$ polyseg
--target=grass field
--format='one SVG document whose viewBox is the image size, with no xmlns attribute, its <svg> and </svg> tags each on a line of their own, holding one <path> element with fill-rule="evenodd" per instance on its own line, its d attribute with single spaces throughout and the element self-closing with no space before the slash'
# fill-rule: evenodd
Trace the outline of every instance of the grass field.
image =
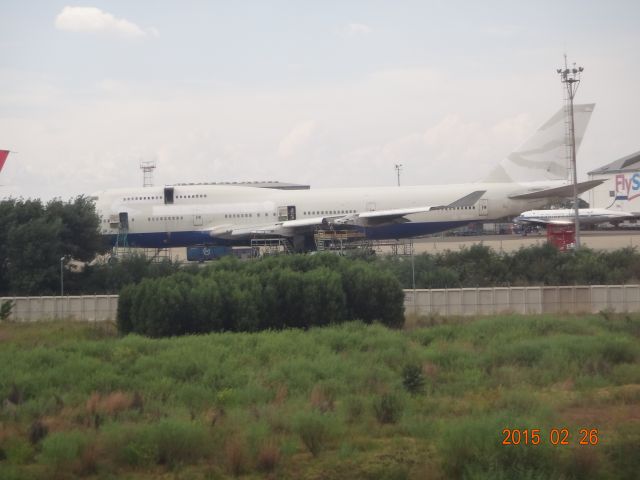
<svg viewBox="0 0 640 480">
<path fill-rule="evenodd" d="M 217 334 L 156 340 L 135 336 L 118 337 L 113 326 L 66 323 L 0 324 L 0 479 L 56 478 L 209 479 L 225 478 L 356 479 L 539 479 L 638 478 L 640 467 L 640 316 L 601 315 L 581 317 L 517 316 L 471 319 L 414 318 L 402 331 L 354 322 L 335 327 L 249 334 Z M 507 437 L 520 445 L 502 445 Z"/>
</svg>

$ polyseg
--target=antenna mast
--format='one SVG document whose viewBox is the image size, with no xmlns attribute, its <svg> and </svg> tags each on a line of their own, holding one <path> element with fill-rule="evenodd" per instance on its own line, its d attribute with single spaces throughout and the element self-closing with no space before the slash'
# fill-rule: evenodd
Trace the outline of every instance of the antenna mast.
<svg viewBox="0 0 640 480">
<path fill-rule="evenodd" d="M 153 173 L 156 167 L 156 160 L 146 161 L 142 161 L 141 159 L 140 164 L 140 168 L 143 172 L 143 187 L 153 187 Z"/>
<path fill-rule="evenodd" d="M 402 169 L 403 165 L 401 164 L 395 164 L 395 168 L 397 175 L 397 186 L 400 186 L 400 173 Z"/>
</svg>

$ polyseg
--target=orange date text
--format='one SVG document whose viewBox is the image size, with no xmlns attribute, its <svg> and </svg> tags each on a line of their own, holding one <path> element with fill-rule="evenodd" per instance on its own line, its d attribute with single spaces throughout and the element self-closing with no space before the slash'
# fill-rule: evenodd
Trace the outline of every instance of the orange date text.
<svg viewBox="0 0 640 480">
<path fill-rule="evenodd" d="M 590 429 L 586 428 L 582 428 L 578 429 L 577 434 L 564 427 L 560 427 L 547 430 L 532 428 L 519 429 L 507 428 L 502 429 L 502 445 L 516 446 L 521 445 L 530 446 L 534 446 L 546 443 L 556 446 L 565 446 L 575 444 L 585 446 L 589 445 L 594 446 L 599 443 L 598 429 L 594 428 Z"/>
</svg>

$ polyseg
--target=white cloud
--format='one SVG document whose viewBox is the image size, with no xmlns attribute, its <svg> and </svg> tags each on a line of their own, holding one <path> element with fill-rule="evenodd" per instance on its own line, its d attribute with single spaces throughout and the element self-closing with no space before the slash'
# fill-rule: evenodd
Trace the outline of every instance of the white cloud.
<svg viewBox="0 0 640 480">
<path fill-rule="evenodd" d="M 356 36 L 367 35 L 373 31 L 372 27 L 364 24 L 358 23 L 349 23 L 345 29 L 345 33 L 349 36 Z"/>
<path fill-rule="evenodd" d="M 65 6 L 55 19 L 55 26 L 60 30 L 74 32 L 96 33 L 113 34 L 125 37 L 143 37 L 149 35 L 158 36 L 157 30 L 153 28 L 146 31 L 134 23 L 124 19 L 115 17 L 111 14 L 94 7 L 81 7 Z"/>
<path fill-rule="evenodd" d="M 119 78 L 105 78 L 95 84 L 95 90 L 83 97 L 58 91 L 48 78 L 0 70 L 0 126 L 6 146 L 20 152 L 8 171 L 4 169 L 2 183 L 20 186 L 19 194 L 44 198 L 92 192 L 98 189 L 141 185 L 142 179 L 138 160 L 158 158 L 155 185 L 203 181 L 278 180 L 309 184 L 314 188 L 396 184 L 394 163 L 403 163 L 402 185 L 456 183 L 479 180 L 560 107 L 558 98 L 541 90 L 539 78 L 481 78 L 470 85 L 465 77 L 442 70 L 423 68 L 388 69 L 336 85 L 255 91 L 229 84 L 216 89 L 194 88 L 181 93 L 163 86 L 150 86 Z M 631 96 L 626 104 L 612 97 L 598 109 L 579 155 L 581 173 L 638 149 L 633 122 L 624 121 L 640 109 L 639 101 Z M 620 91 L 632 91 L 633 83 L 631 77 Z M 624 112 L 612 107 L 624 104 Z"/>
<path fill-rule="evenodd" d="M 315 122 L 311 121 L 305 121 L 295 126 L 280 142 L 278 149 L 278 154 L 280 157 L 287 158 L 292 156 L 307 145 L 315 129 Z"/>
</svg>

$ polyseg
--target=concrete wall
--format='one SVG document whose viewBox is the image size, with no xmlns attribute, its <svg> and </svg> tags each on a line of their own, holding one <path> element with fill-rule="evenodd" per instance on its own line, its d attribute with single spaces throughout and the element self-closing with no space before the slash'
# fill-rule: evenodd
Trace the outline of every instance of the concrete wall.
<svg viewBox="0 0 640 480">
<path fill-rule="evenodd" d="M 596 313 L 603 310 L 619 312 L 640 312 L 640 285 L 612 285 L 606 286 L 528 287 L 474 288 L 455 289 L 405 290 L 405 314 L 429 315 L 436 314 L 445 316 L 484 315 L 504 313 L 532 314 L 551 313 Z M 9 320 L 24 322 L 61 319 L 70 319 L 82 321 L 116 321 L 118 295 L 97 295 L 92 296 L 42 297 L 0 297 L 0 303 L 12 299 L 15 303 Z"/>
<path fill-rule="evenodd" d="M 457 289 L 405 290 L 405 313 L 421 315 L 437 314 L 445 316 L 450 315 L 484 315 L 504 313 L 534 314 L 551 313 L 595 313 L 605 310 L 620 312 L 640 312 L 640 285 L 599 285 L 597 286 L 533 287 L 473 288 Z"/>
<path fill-rule="evenodd" d="M 61 319 L 70 319 L 82 321 L 115 321 L 117 309 L 118 295 L 95 295 L 91 296 L 40 297 L 0 297 L 0 303 L 9 300 L 15 301 L 9 320 L 24 322 Z"/>
</svg>

